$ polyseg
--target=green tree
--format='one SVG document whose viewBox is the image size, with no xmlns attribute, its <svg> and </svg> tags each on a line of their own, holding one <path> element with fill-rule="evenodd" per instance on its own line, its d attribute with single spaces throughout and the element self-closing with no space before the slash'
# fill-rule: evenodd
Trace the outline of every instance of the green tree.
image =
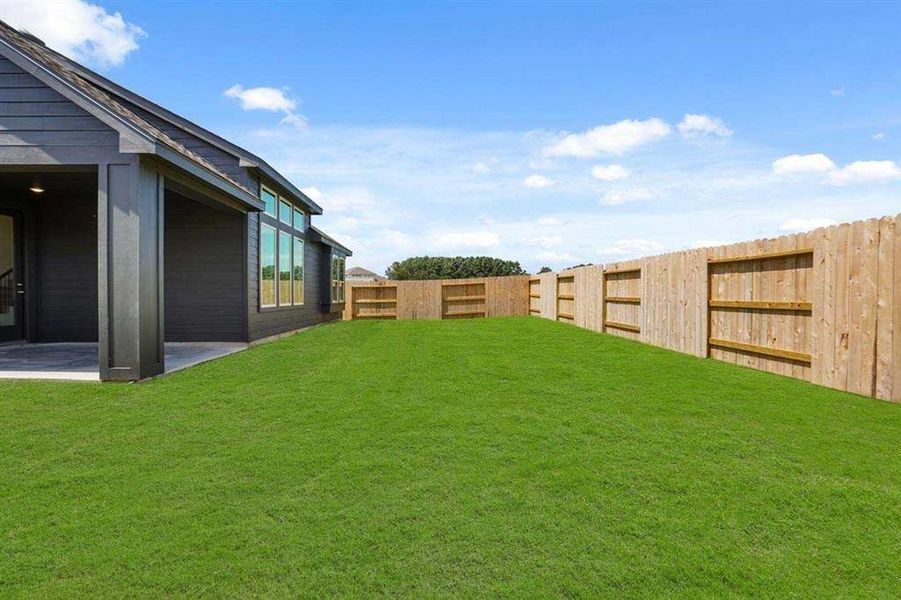
<svg viewBox="0 0 901 600">
<path fill-rule="evenodd" d="M 386 271 L 386 275 L 389 279 L 400 280 L 419 280 L 452 279 L 520 275 L 526 274 L 518 261 L 509 261 L 487 256 L 467 257 L 441 257 L 419 256 L 392 263 Z"/>
<path fill-rule="evenodd" d="M 551 272 L 552 270 L 551 268 L 547 266 L 543 266 L 538 270 L 538 274 L 541 274 Z"/>
</svg>

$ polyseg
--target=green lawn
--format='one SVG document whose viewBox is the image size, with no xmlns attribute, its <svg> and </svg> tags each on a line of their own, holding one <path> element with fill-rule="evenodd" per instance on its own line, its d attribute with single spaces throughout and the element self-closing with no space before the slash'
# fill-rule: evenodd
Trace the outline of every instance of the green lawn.
<svg viewBox="0 0 901 600">
<path fill-rule="evenodd" d="M 352 322 L 326 326 L 141 385 L 0 382 L 0 596 L 306 596 L 339 595 L 477 596 L 722 595 L 889 596 L 898 593 L 901 580 L 901 407 L 709 360 L 702 360 L 535 318 L 512 318 L 446 322 Z"/>
</svg>

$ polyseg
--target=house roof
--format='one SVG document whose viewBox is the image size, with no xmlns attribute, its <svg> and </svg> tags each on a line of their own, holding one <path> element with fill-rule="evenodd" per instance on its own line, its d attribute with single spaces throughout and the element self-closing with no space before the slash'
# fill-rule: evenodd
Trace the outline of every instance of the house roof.
<svg viewBox="0 0 901 600">
<path fill-rule="evenodd" d="M 51 49 L 29 34 L 24 34 L 0 20 L 0 44 L 16 52 L 20 60 L 15 61 L 28 72 L 81 106 L 119 132 L 140 152 L 159 154 L 196 175 L 207 175 L 227 191 L 257 210 L 264 208 L 257 192 L 248 188 L 224 171 L 147 121 L 125 105 L 131 103 L 170 123 L 176 127 L 236 157 L 241 167 L 257 170 L 293 196 L 313 214 L 322 214 L 321 207 L 258 156 L 126 89 Z"/>
<path fill-rule="evenodd" d="M 361 276 L 367 276 L 377 278 L 381 278 L 381 276 L 374 272 L 370 270 L 357 266 L 346 270 L 346 275 Z"/>
<path fill-rule="evenodd" d="M 0 43 L 15 52 L 9 58 L 32 75 L 62 94 L 122 134 L 137 151 L 159 154 L 182 167 L 186 163 L 195 168 L 188 171 L 199 169 L 216 179 L 230 193 L 254 207 L 259 208 L 261 204 L 256 194 L 202 157 L 193 152 L 125 107 L 108 93 L 94 85 L 80 74 L 86 69 L 48 48 L 35 37 L 21 33 L 0 20 Z"/>
<path fill-rule="evenodd" d="M 352 255 L 352 251 L 342 244 L 326 234 L 314 226 L 311 226 L 312 233 L 311 237 L 317 241 L 329 246 L 343 254 L 350 256 Z"/>
<path fill-rule="evenodd" d="M 264 159 L 191 121 L 120 85 L 87 68 L 57 53 L 58 58 L 78 71 L 81 76 L 92 84 L 123 98 L 127 101 L 218 148 L 238 158 L 240 166 L 252 169 L 257 169 L 276 184 L 283 188 L 313 214 L 322 214 L 322 208 L 306 194 L 267 163 Z"/>
</svg>

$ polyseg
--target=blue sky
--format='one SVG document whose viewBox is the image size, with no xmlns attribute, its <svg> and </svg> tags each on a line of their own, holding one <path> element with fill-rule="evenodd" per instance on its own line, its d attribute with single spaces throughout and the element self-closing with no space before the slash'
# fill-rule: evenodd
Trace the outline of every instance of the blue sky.
<svg viewBox="0 0 901 600">
<path fill-rule="evenodd" d="M 705 244 L 769 237 L 821 224 L 901 211 L 901 44 L 901 4 L 676 4 L 563 4 L 559 3 L 367 4 L 100 2 L 15 3 L 5 0 L 0 17 L 33 30 L 52 45 L 165 106 L 257 152 L 321 202 L 327 211 L 318 223 L 355 248 L 355 263 L 381 271 L 392 261 L 414 254 L 487 254 L 518 260 L 527 268 L 607 261 Z"/>
</svg>

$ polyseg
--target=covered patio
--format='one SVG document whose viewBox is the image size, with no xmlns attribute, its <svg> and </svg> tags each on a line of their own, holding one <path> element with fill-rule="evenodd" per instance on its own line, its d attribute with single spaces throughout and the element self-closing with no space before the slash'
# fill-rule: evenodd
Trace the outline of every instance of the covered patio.
<svg viewBox="0 0 901 600">
<path fill-rule="evenodd" d="M 104 231 L 97 220 L 103 198 L 97 167 L 0 168 L 0 379 L 53 379 L 95 381 L 106 379 L 137 379 L 178 370 L 246 348 L 245 301 L 244 214 L 161 177 L 153 200 L 157 207 L 149 239 L 144 239 L 144 261 L 131 253 L 131 241 L 124 236 L 125 269 L 119 279 L 137 284 L 134 296 L 116 292 L 112 280 L 110 255 L 117 240 L 109 240 L 110 219 Z M 118 376 L 110 367 L 110 349 L 117 341 L 123 355 L 138 358 L 155 354 L 156 344 L 140 350 L 141 336 L 151 340 L 158 334 L 161 359 L 152 359 L 149 367 Z M 140 336 L 116 335 L 112 312 L 119 314 L 127 330 L 137 326 Z M 151 329 L 132 319 L 143 311 Z M 153 279 L 141 279 L 144 268 L 149 268 Z M 141 304 L 153 310 L 141 311 Z"/>
<path fill-rule="evenodd" d="M 0 379 L 38 379 L 84 381 L 100 381 L 98 344 L 87 342 L 62 342 L 58 343 L 27 343 L 9 344 L 0 346 Z M 237 352 L 247 348 L 248 344 L 240 342 L 165 342 L 165 373 L 170 373 Z"/>
</svg>

